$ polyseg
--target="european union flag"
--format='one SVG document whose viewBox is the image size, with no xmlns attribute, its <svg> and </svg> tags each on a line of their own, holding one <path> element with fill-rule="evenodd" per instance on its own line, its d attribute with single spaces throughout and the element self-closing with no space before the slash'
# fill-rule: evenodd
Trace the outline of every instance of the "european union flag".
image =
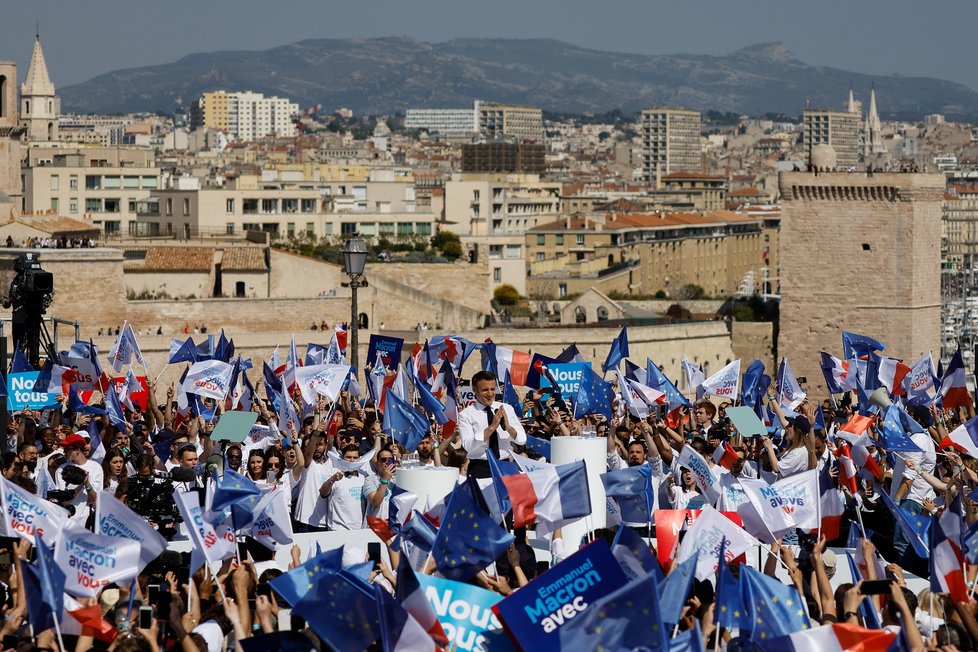
<svg viewBox="0 0 978 652">
<path fill-rule="evenodd" d="M 192 339 L 188 336 L 187 340 L 175 347 L 174 343 L 180 340 L 171 340 L 171 352 L 169 357 L 168 364 L 175 364 L 181 362 L 187 362 L 194 363 L 199 361 L 197 349 Z"/>
<path fill-rule="evenodd" d="M 842 331 L 842 338 L 843 348 L 845 360 L 848 360 L 868 355 L 874 351 L 883 351 L 887 347 L 883 343 L 871 337 L 850 332 Z"/>
<path fill-rule="evenodd" d="M 758 402 L 760 395 L 758 392 L 765 367 L 763 363 L 759 360 L 755 359 L 747 368 L 743 376 L 741 388 L 741 396 L 743 405 L 753 408 Z"/>
<path fill-rule="evenodd" d="M 564 649 L 601 650 L 631 650 L 638 649 L 654 651 L 669 651 L 669 642 L 660 612 L 662 606 L 656 598 L 657 590 L 655 579 L 650 575 L 646 575 L 591 603 L 589 607 L 560 629 L 560 647 Z"/>
<path fill-rule="evenodd" d="M 235 348 L 233 341 L 226 338 L 223 327 L 222 327 L 214 353 L 214 359 L 229 363 L 232 356 L 233 356 Z"/>
<path fill-rule="evenodd" d="M 292 569 L 269 582 L 270 586 L 290 605 L 295 606 L 306 593 L 314 589 L 318 580 L 330 573 L 338 572 L 342 567 L 343 546 L 324 552 L 320 552 L 302 564 Z"/>
<path fill-rule="evenodd" d="M 678 389 L 675 385 L 659 368 L 650 358 L 647 358 L 646 375 L 646 385 L 664 393 L 668 404 L 668 410 L 671 411 L 678 407 L 682 406 L 691 407 L 692 405 L 688 399 Z"/>
<path fill-rule="evenodd" d="M 211 510 L 219 513 L 229 507 L 249 502 L 248 498 L 260 497 L 261 492 L 258 486 L 250 479 L 229 469 L 225 469 L 223 476 L 218 476 L 216 470 L 212 471 L 215 484 Z"/>
<path fill-rule="evenodd" d="M 18 373 L 36 371 L 29 363 L 21 350 L 18 348 L 14 350 L 12 358 L 10 373 Z"/>
<path fill-rule="evenodd" d="M 415 375 L 413 379 L 420 403 L 424 410 L 433 416 L 439 425 L 445 424 L 448 420 L 444 406 L 432 393 L 427 383 L 421 380 Z"/>
<path fill-rule="evenodd" d="M 590 414 L 602 414 L 610 423 L 612 416 L 611 404 L 614 396 L 614 392 L 608 383 L 589 368 L 585 368 L 582 372 L 580 384 L 574 403 L 574 418 L 577 419 Z"/>
<path fill-rule="evenodd" d="M 386 403 L 384 413 L 383 431 L 391 435 L 393 439 L 409 452 L 415 451 L 418 445 L 427 434 L 431 425 L 425 416 L 393 392 L 388 392 L 386 396 Z"/>
<path fill-rule="evenodd" d="M 341 572 L 331 572 L 320 578 L 313 589 L 305 594 L 293 607 L 293 611 L 305 619 L 312 630 L 333 649 L 339 652 L 358 652 L 369 648 L 380 636 L 380 620 L 372 590 L 364 590 L 357 581 Z"/>
<path fill-rule="evenodd" d="M 622 517 L 625 521 L 633 523 L 650 523 L 651 514 L 654 508 L 654 497 L 651 476 L 651 468 L 646 464 L 625 468 L 601 474 L 601 479 L 607 496 L 615 497 L 622 510 Z"/>
<path fill-rule="evenodd" d="M 456 486 L 449 498 L 443 519 L 431 551 L 437 569 L 446 578 L 462 581 L 468 580 L 502 555 L 515 540 L 513 536 L 493 521 L 490 515 L 476 503 L 472 489 L 467 482 Z"/>
<path fill-rule="evenodd" d="M 663 623 L 672 624 L 678 623 L 692 585 L 698 560 L 698 553 L 685 561 L 673 567 L 663 583 L 659 588 L 660 610 Z"/>
<path fill-rule="evenodd" d="M 645 574 L 651 574 L 656 580 L 657 587 L 665 580 L 660 563 L 653 557 L 647 544 L 634 530 L 623 524 L 619 526 L 612 544 L 612 553 L 621 564 L 620 554 L 623 550 L 634 559 Z"/>
<path fill-rule="evenodd" d="M 76 414 L 102 415 L 106 415 L 106 410 L 98 407 L 85 404 L 78 394 L 73 385 L 69 386 L 69 410 Z M 114 387 L 108 388 L 114 390 Z"/>
<path fill-rule="evenodd" d="M 767 576 L 742 563 L 740 567 L 740 582 L 744 601 L 751 614 L 751 638 L 763 640 L 786 635 L 808 628 L 809 624 L 804 604 L 795 587 L 787 585 L 776 579 Z"/>
<path fill-rule="evenodd" d="M 885 415 L 881 429 L 882 443 L 882 448 L 889 452 L 913 452 L 918 453 L 922 452 L 918 445 L 914 443 L 904 428 L 902 420 L 900 416 L 901 409 L 895 405 L 888 408 Z"/>
<path fill-rule="evenodd" d="M 922 514 L 913 515 L 894 503 L 885 491 L 880 493 L 884 503 L 893 515 L 895 521 L 905 534 L 917 555 L 923 559 L 928 559 L 930 555 L 928 543 L 929 539 L 929 529 L 931 525 L 931 518 Z"/>
<path fill-rule="evenodd" d="M 607 358 L 601 369 L 605 372 L 618 367 L 621 361 L 629 356 L 629 351 L 627 333 L 627 326 L 623 326 L 618 336 L 612 341 Z"/>
<path fill-rule="evenodd" d="M 735 628 L 750 629 L 750 616 L 745 607 L 739 581 L 734 576 L 728 563 L 719 563 L 717 573 L 716 606 L 715 618 L 718 626 L 729 629 Z"/>
<path fill-rule="evenodd" d="M 528 434 L 525 447 L 540 455 L 548 460 L 551 460 L 551 441 L 544 439 L 535 437 Z"/>
</svg>

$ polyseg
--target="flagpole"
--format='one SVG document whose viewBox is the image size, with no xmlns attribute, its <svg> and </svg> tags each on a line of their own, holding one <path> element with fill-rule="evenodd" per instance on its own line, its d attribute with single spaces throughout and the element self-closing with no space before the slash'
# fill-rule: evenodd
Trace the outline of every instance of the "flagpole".
<svg viewBox="0 0 978 652">
<path fill-rule="evenodd" d="M 156 376 L 154 383 L 154 384 L 158 383 L 160 378 L 169 366 L 169 362 L 167 362 L 164 366 L 160 373 Z M 147 376 L 149 375 L 147 370 Z"/>
<path fill-rule="evenodd" d="M 57 637 L 61 650 L 66 651 L 67 649 L 64 643 L 61 631 L 60 622 L 61 614 L 57 614 L 53 619 Z"/>
</svg>

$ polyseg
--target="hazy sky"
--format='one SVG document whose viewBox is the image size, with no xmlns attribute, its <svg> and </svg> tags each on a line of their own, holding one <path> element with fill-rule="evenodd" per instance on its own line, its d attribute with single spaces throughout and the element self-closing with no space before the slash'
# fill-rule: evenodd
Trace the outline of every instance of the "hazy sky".
<svg viewBox="0 0 978 652">
<path fill-rule="evenodd" d="M 974 25 L 978 23 L 978 3 L 973 0 L 808 0 L 589 0 L 346 0 L 162 0 L 12 0 L 0 4 L 0 59 L 16 60 L 26 73 L 37 20 L 50 73 L 56 86 L 74 84 L 111 70 L 174 61 L 187 54 L 204 51 L 265 49 L 309 38 L 377 37 L 399 34 L 434 43 L 460 37 L 554 38 L 597 49 L 636 53 L 685 53 L 724 54 L 754 43 L 781 41 L 802 61 L 866 73 L 940 77 L 978 87 L 978 66 L 974 66 Z"/>
</svg>

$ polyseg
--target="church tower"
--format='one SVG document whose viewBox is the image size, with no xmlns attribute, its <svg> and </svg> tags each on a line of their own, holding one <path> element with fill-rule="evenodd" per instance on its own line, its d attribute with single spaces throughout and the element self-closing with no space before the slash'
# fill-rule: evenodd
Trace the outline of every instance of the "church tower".
<svg viewBox="0 0 978 652">
<path fill-rule="evenodd" d="M 881 122 L 878 115 L 874 87 L 871 91 L 869 108 L 865 126 L 865 144 L 864 159 L 869 160 L 881 154 L 886 153 L 886 149 L 883 143 Z"/>
<path fill-rule="evenodd" d="M 30 142 L 53 142 L 58 140 L 58 121 L 60 113 L 60 100 L 55 93 L 55 88 L 49 76 L 40 41 L 37 34 L 26 77 L 21 87 L 21 124 L 26 130 L 26 140 Z"/>
<path fill-rule="evenodd" d="M 22 196 L 20 177 L 20 166 L 21 152 L 20 143 L 23 130 L 19 123 L 17 109 L 17 66 L 14 62 L 0 61 L 0 221 L 4 221 L 20 215 Z"/>
</svg>

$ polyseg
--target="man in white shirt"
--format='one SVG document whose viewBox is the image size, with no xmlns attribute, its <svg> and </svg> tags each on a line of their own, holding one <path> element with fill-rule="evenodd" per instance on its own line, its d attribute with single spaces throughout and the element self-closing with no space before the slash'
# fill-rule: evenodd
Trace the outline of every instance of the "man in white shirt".
<svg viewBox="0 0 978 652">
<path fill-rule="evenodd" d="M 922 513 L 925 500 L 937 498 L 934 489 L 922 476 L 922 472 L 933 474 L 936 466 L 937 458 L 934 440 L 927 431 L 911 433 L 910 438 L 923 452 L 902 452 L 893 456 L 897 459 L 894 464 L 890 495 L 902 508 L 914 515 Z M 902 556 L 909 545 L 909 541 L 900 528 L 896 528 L 893 545 L 895 550 Z M 914 419 L 926 419 L 929 415 L 917 413 L 913 414 Z M 906 461 L 911 461 L 914 467 L 911 471 L 907 466 Z"/>
<path fill-rule="evenodd" d="M 347 471 L 338 471 L 323 483 L 320 489 L 320 497 L 327 501 L 329 505 L 327 520 L 329 531 L 362 529 L 364 517 L 362 499 L 365 476 L 355 469 Z M 348 462 L 356 462 L 360 457 L 358 444 L 350 444 L 342 449 L 343 459 Z"/>
<path fill-rule="evenodd" d="M 104 477 L 101 466 L 86 457 L 85 451 L 88 442 L 78 433 L 74 433 L 59 443 L 64 450 L 67 462 L 56 470 L 54 480 L 56 489 L 63 490 L 74 489 L 75 497 L 67 503 L 75 507 L 75 514 L 70 517 L 72 521 L 84 526 L 92 509 L 96 503 L 98 490 L 102 488 Z M 64 469 L 69 466 L 75 466 L 81 468 L 86 474 L 85 482 L 77 485 L 68 485 L 63 476 Z"/>
<path fill-rule="evenodd" d="M 526 434 L 513 408 L 507 404 L 495 400 L 497 382 L 493 373 L 488 371 L 480 371 L 473 375 L 472 384 L 476 402 L 462 411 L 458 418 L 458 428 L 463 448 L 466 450 L 469 462 L 468 475 L 475 478 L 491 478 L 487 460 L 487 451 L 491 451 L 499 459 L 509 459 L 511 443 L 522 445 L 526 443 Z"/>
<path fill-rule="evenodd" d="M 308 532 L 327 531 L 327 522 L 328 502 L 320 497 L 320 487 L 333 475 L 335 470 L 327 456 L 327 442 L 320 431 L 309 436 L 303 451 L 305 463 L 296 497 L 294 531 L 299 532 Z"/>
</svg>

